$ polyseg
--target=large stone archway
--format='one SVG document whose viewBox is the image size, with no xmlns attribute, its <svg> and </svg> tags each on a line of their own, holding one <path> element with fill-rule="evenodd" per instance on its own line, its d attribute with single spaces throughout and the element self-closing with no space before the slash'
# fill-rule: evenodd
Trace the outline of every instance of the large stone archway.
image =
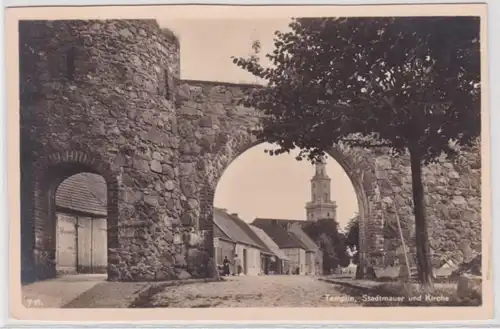
<svg viewBox="0 0 500 329">
<path fill-rule="evenodd" d="M 201 201 L 199 209 L 200 227 L 204 230 L 211 231 L 214 197 L 217 185 L 224 172 L 235 159 L 249 149 L 265 141 L 256 139 L 251 132 L 260 121 L 260 112 L 234 105 L 243 95 L 244 88 L 250 88 L 254 86 L 226 85 L 198 82 L 185 82 L 179 86 L 179 100 L 180 108 L 178 119 L 182 126 L 181 132 L 187 133 L 181 136 L 181 153 L 184 149 L 189 152 L 181 154 L 181 167 L 199 168 L 197 176 L 182 175 L 181 168 L 181 178 L 190 180 L 184 184 L 198 186 L 200 190 L 199 197 Z M 377 208 L 377 187 L 375 171 L 376 164 L 374 156 L 367 150 L 334 147 L 327 152 L 340 164 L 353 184 L 357 196 L 360 219 L 360 260 L 363 266 L 377 265 L 383 263 L 383 221 Z M 206 138 L 212 138 L 209 142 Z M 204 134 L 200 134 L 200 129 Z"/>
<path fill-rule="evenodd" d="M 198 81 L 179 80 L 179 42 L 170 31 L 160 28 L 155 20 L 76 21 L 23 21 L 20 25 L 20 61 L 21 83 L 20 108 L 22 226 L 23 244 L 23 270 L 34 271 L 28 261 L 36 259 L 40 250 L 47 251 L 47 263 L 53 260 L 51 239 L 37 239 L 41 234 L 35 223 L 50 218 L 50 204 L 46 199 L 62 177 L 77 171 L 96 172 L 104 176 L 108 184 L 109 211 L 115 222 L 109 230 L 114 233 L 109 250 L 109 279 L 142 281 L 211 276 L 210 259 L 213 253 L 212 236 L 212 211 L 215 188 L 224 170 L 237 156 L 256 143 L 251 131 L 262 120 L 259 111 L 237 105 L 245 90 L 256 86 Z M 402 243 L 396 235 L 391 234 L 396 218 L 401 218 L 405 235 L 411 246 L 413 221 L 409 161 L 407 157 L 391 157 L 386 150 L 332 149 L 331 154 L 344 168 L 353 182 L 363 216 L 360 235 L 365 263 L 380 267 L 387 262 L 387 255 Z M 477 251 L 481 249 L 480 151 L 478 147 L 463 152 L 456 162 L 443 160 L 425 168 L 423 175 L 433 249 L 440 257 L 462 259 L 464 254 L 460 247 L 464 242 Z"/>
<path fill-rule="evenodd" d="M 260 122 L 260 112 L 237 105 L 245 90 L 257 86 L 194 81 L 181 81 L 178 86 L 177 113 L 181 144 L 180 150 L 181 186 L 191 186 L 192 197 L 200 201 L 199 206 L 194 212 L 202 230 L 211 231 L 213 199 L 217 184 L 224 171 L 232 161 L 249 148 L 262 142 L 255 139 L 251 132 Z M 381 267 L 393 264 L 402 243 L 397 228 L 397 220 L 401 221 L 405 242 L 412 251 L 414 246 L 414 230 L 410 165 L 408 156 L 393 157 L 386 148 L 369 149 L 352 149 L 335 147 L 328 152 L 343 168 L 351 180 L 357 195 L 360 211 L 360 246 L 361 260 L 366 267 Z M 480 252 L 480 243 L 474 243 L 474 239 L 480 236 L 480 219 L 479 148 L 464 150 L 463 155 L 453 164 L 443 158 L 437 163 L 425 167 L 423 177 L 425 186 L 432 248 L 436 259 L 453 259 L 455 263 L 464 257 L 462 237 L 466 237 L 476 251 Z M 464 227 L 455 230 L 447 221 L 456 223 L 461 222 Z M 473 198 L 465 201 L 464 193 Z M 183 168 L 190 168 L 182 176 Z M 454 208 L 450 215 L 449 207 Z"/>
<path fill-rule="evenodd" d="M 376 185 L 373 172 L 374 164 L 364 150 L 356 150 L 338 147 L 334 147 L 327 152 L 342 167 L 352 183 L 357 198 L 360 223 L 360 265 L 364 269 L 372 263 L 376 264 L 381 262 L 378 258 L 382 257 L 383 242 L 377 237 L 382 236 L 383 224 L 380 220 L 367 220 L 370 218 L 374 218 L 371 214 L 372 210 L 376 210 L 377 205 L 373 202 L 375 197 Z M 214 155 L 218 164 L 217 170 L 210 179 L 206 179 L 202 187 L 202 194 L 207 196 L 204 201 L 204 206 L 200 209 L 201 217 L 205 219 L 207 226 L 211 226 L 213 211 L 211 207 L 214 203 L 215 194 L 220 180 L 227 169 L 238 157 L 253 147 L 265 142 L 265 141 L 256 140 L 251 134 L 246 137 L 238 137 L 234 143 L 229 144 L 234 146 L 231 149 L 223 148 L 218 153 Z"/>
</svg>

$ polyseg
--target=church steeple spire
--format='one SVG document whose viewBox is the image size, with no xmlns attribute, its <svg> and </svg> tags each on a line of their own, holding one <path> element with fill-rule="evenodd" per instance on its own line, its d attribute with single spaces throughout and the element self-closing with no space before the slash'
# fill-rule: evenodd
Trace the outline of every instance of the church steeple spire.
<svg viewBox="0 0 500 329">
<path fill-rule="evenodd" d="M 319 219 L 336 218 L 336 203 L 331 200 L 330 191 L 331 193 L 331 180 L 326 171 L 326 161 L 323 159 L 315 164 L 315 173 L 311 180 L 311 202 L 307 203 L 306 208 L 307 216 L 307 220 L 316 221 Z"/>
<path fill-rule="evenodd" d="M 315 164 L 315 177 L 324 177 L 328 178 L 327 174 L 326 173 L 326 164 L 324 160 L 321 160 Z"/>
</svg>

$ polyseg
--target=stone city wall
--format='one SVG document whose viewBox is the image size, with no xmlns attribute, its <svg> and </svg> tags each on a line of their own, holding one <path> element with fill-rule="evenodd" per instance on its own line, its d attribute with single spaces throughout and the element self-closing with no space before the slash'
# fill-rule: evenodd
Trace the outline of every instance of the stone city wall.
<svg viewBox="0 0 500 329">
<path fill-rule="evenodd" d="M 29 264 L 30 253 L 45 256 L 34 261 L 48 267 L 55 249 L 48 196 L 55 183 L 81 171 L 91 171 L 103 175 L 108 184 L 109 279 L 114 280 L 157 280 L 211 276 L 213 199 L 217 184 L 224 171 L 237 156 L 258 142 L 251 132 L 260 122 L 261 113 L 236 104 L 247 90 L 256 86 L 223 83 L 179 80 L 179 43 L 170 31 L 161 29 L 154 20 L 26 21 L 20 23 L 21 74 L 21 133 L 23 213 L 23 264 Z M 343 167 L 353 182 L 360 206 L 362 256 L 372 265 L 382 265 L 385 253 L 397 248 L 397 238 L 384 239 L 384 228 L 394 224 L 394 210 L 398 213 L 405 228 L 412 227 L 411 184 L 408 159 L 391 157 L 383 150 L 337 149 L 330 152 Z M 460 245 L 467 244 L 480 252 L 480 172 L 479 149 L 475 148 L 453 163 L 444 160 L 425 168 L 423 173 L 432 242 L 435 252 L 448 257 L 461 257 Z M 411 241 L 411 229 L 407 229 L 407 238 Z"/>
</svg>

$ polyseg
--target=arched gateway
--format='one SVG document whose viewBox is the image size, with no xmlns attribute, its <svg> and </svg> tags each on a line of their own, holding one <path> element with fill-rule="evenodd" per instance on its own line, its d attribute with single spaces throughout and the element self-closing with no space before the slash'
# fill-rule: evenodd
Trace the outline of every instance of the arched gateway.
<svg viewBox="0 0 500 329">
<path fill-rule="evenodd" d="M 53 275 L 54 266 L 50 197 L 55 186 L 71 174 L 83 171 L 99 173 L 107 181 L 108 193 L 108 279 L 113 280 L 159 280 L 211 276 L 213 199 L 216 186 L 224 171 L 237 156 L 258 143 L 251 131 L 260 121 L 260 112 L 236 104 L 250 86 L 212 82 L 179 80 L 179 46 L 176 37 L 152 20 L 108 20 L 104 21 L 25 21 L 20 23 L 21 75 L 21 137 L 23 274 L 40 278 Z M 362 265 L 383 266 L 392 262 L 400 241 L 394 231 L 396 216 L 401 219 L 408 244 L 412 244 L 413 234 L 410 166 L 408 157 L 392 157 L 383 149 L 374 150 L 333 148 L 328 152 L 342 166 L 353 183 L 359 203 L 360 219 L 360 252 Z M 455 163 L 443 161 L 425 168 L 423 174 L 430 227 L 431 245 L 437 259 L 463 258 L 460 246 L 464 240 L 480 252 L 480 149 L 466 151 Z"/>
</svg>

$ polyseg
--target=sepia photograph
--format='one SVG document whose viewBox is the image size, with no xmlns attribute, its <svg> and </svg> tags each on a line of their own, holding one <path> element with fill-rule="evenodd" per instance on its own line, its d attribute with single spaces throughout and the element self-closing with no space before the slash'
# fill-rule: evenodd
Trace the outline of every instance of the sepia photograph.
<svg viewBox="0 0 500 329">
<path fill-rule="evenodd" d="M 10 218 L 16 225 L 19 268 L 13 274 L 20 283 L 20 300 L 26 309 L 110 309 L 291 308 L 326 308 L 339 309 L 375 307 L 409 307 L 480 308 L 485 305 L 483 284 L 487 273 L 490 210 L 484 199 L 489 192 L 488 159 L 489 125 L 485 100 L 485 7 L 451 6 L 423 15 L 394 14 L 384 10 L 339 15 L 340 9 L 311 15 L 299 8 L 289 15 L 269 6 L 266 16 L 202 16 L 163 15 L 170 6 L 160 6 L 148 16 L 130 6 L 127 17 L 114 16 L 112 6 L 105 17 L 28 16 L 15 19 L 15 29 L 7 32 L 17 43 L 10 65 L 18 76 L 16 88 L 18 122 L 10 122 L 19 139 L 17 172 L 9 175 L 18 183 L 19 214 Z M 252 10 L 241 6 L 237 13 Z"/>
</svg>

